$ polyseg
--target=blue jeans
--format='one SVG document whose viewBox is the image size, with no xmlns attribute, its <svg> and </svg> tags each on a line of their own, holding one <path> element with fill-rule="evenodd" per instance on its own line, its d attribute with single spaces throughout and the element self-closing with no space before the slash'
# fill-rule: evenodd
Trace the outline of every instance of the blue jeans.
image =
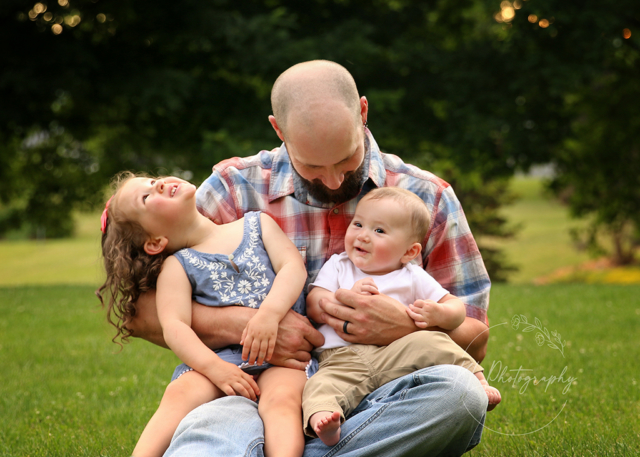
<svg viewBox="0 0 640 457">
<path fill-rule="evenodd" d="M 308 440 L 303 457 L 346 457 L 422 455 L 427 456 L 458 456 L 476 446 L 480 441 L 488 401 L 486 393 L 475 376 L 464 368 L 450 365 L 441 365 L 423 369 L 388 383 L 366 397 L 341 426 L 341 441 L 333 447 L 326 446 L 318 439 Z M 164 457 L 192 456 L 241 457 L 263 457 L 264 431 L 256 403 L 238 396 L 222 398 L 201 406 L 190 413 L 180 424 Z"/>
</svg>

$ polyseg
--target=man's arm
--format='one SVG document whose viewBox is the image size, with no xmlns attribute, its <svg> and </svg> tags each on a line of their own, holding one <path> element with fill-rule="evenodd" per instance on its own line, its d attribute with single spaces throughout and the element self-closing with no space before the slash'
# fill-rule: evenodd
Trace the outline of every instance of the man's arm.
<svg viewBox="0 0 640 457">
<path fill-rule="evenodd" d="M 435 329 L 448 334 L 453 340 L 475 359 L 478 363 L 482 362 L 486 355 L 489 336 L 489 327 L 477 319 L 467 316 L 462 324 L 454 330 Z"/>
<path fill-rule="evenodd" d="M 384 346 L 415 331 L 420 330 L 406 312 L 406 307 L 399 302 L 385 295 L 375 295 L 367 296 L 358 294 L 349 290 L 340 289 L 334 294 L 341 304 L 327 300 L 321 300 L 319 306 L 324 311 L 323 320 L 334 329 L 341 338 L 348 342 Z M 485 356 L 489 332 L 486 325 L 474 318 L 466 317 L 464 322 L 455 330 L 447 331 L 437 328 L 429 329 L 443 331 L 480 363 Z M 344 334 L 342 330 L 345 321 L 350 322 L 347 329 L 350 334 Z"/>
<path fill-rule="evenodd" d="M 216 307 L 205 306 L 194 302 L 192 308 L 192 329 L 207 346 L 213 349 L 221 348 L 234 344 L 239 344 L 243 331 L 248 321 L 257 313 L 257 309 L 238 306 Z M 274 365 L 297 369 L 304 369 L 311 357 L 309 353 L 312 348 L 323 344 L 323 337 L 310 323 L 307 318 L 295 312 L 290 310 L 280 322 L 275 352 L 270 362 Z M 133 332 L 132 336 L 142 338 L 159 346 L 167 348 L 157 314 L 155 299 L 155 291 L 150 291 L 140 297 L 137 303 L 137 315 L 126 323 L 126 327 Z"/>
</svg>

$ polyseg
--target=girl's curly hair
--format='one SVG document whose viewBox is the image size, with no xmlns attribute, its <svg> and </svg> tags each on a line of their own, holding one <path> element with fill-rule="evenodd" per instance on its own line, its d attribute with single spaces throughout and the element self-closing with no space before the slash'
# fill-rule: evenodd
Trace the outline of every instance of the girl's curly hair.
<svg viewBox="0 0 640 457">
<path fill-rule="evenodd" d="M 113 196 L 107 210 L 107 223 L 101 241 L 106 277 L 104 284 L 95 292 L 101 303 L 107 310 L 107 321 L 116 328 L 117 332 L 113 338 L 114 342 L 119 344 L 127 342 L 132 333 L 126 326 L 128 320 L 136 315 L 136 303 L 142 293 L 155 289 L 157 280 L 163 263 L 168 254 L 164 252 L 160 254 L 152 256 L 146 253 L 143 245 L 149 236 L 138 222 L 127 220 L 122 212 L 118 210 L 118 200 L 119 192 L 124 185 L 133 178 L 147 176 L 126 172 L 120 172 L 112 181 Z"/>
</svg>

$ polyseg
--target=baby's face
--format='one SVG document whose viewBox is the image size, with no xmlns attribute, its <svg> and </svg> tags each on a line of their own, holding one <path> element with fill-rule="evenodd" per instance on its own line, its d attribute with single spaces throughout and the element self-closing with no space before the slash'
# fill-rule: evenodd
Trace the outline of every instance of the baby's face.
<svg viewBox="0 0 640 457">
<path fill-rule="evenodd" d="M 403 264 L 401 259 L 414 242 L 411 235 L 410 218 L 408 210 L 401 204 L 394 200 L 388 198 L 378 199 L 365 199 L 359 202 L 354 217 L 347 230 L 345 238 L 345 249 L 350 260 L 361 270 L 367 274 L 382 275 L 401 268 Z"/>
</svg>

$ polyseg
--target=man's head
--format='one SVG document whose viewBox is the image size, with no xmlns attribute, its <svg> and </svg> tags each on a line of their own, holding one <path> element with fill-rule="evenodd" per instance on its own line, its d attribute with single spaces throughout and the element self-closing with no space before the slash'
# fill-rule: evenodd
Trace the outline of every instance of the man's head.
<svg viewBox="0 0 640 457">
<path fill-rule="evenodd" d="M 407 190 L 391 187 L 374 189 L 360 200 L 356 208 L 354 217 L 349 226 L 345 238 L 345 249 L 351 261 L 365 273 L 378 275 L 385 274 L 398 269 L 421 253 L 421 244 L 425 237 L 430 223 L 430 217 L 427 207 L 419 197 Z"/>
<path fill-rule="evenodd" d="M 366 98 L 360 98 L 353 78 L 344 67 L 330 61 L 310 61 L 293 66 L 280 75 L 273 86 L 271 100 L 274 115 L 268 118 L 281 140 L 285 142 L 293 167 L 302 180 L 309 193 L 320 201 L 337 203 L 351 199 L 358 194 L 364 171 L 362 167 L 365 151 L 363 126 L 367 118 L 368 106 Z"/>
</svg>

